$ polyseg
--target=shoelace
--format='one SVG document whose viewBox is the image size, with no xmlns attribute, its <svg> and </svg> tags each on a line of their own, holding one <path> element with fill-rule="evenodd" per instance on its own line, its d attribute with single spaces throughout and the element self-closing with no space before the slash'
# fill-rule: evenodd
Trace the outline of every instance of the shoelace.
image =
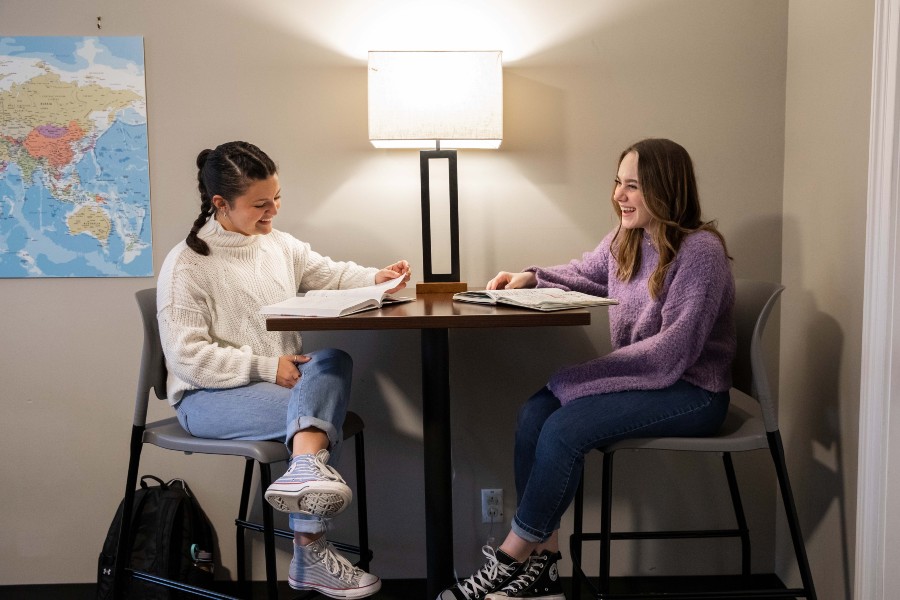
<svg viewBox="0 0 900 600">
<path fill-rule="evenodd" d="M 344 557 L 334 552 L 327 543 L 319 549 L 315 549 L 316 555 L 322 559 L 328 572 L 349 584 L 355 583 L 354 579 L 361 576 L 362 571 L 353 565 Z"/>
<path fill-rule="evenodd" d="M 334 481 L 343 481 L 338 472 L 324 461 L 318 452 L 314 457 L 314 465 L 320 473 L 322 477 Z"/>
<path fill-rule="evenodd" d="M 487 545 L 482 548 L 482 552 L 488 561 L 481 569 L 468 578 L 459 583 L 458 586 L 467 599 L 483 596 L 491 590 L 499 574 L 503 577 L 507 576 L 513 571 L 512 567 L 500 563 L 494 551 L 493 547 Z"/>
<path fill-rule="evenodd" d="M 327 480 L 344 483 L 343 479 L 338 472 L 327 464 L 329 454 L 324 449 L 313 455 L 311 464 L 305 460 L 292 463 L 291 475 L 296 475 L 303 480 L 309 477 L 321 480 Z M 324 516 L 334 515 L 345 507 L 345 501 L 339 494 L 311 492 L 305 495 L 301 500 L 299 506 L 300 510 Z"/>
<path fill-rule="evenodd" d="M 316 471 L 321 478 L 336 481 L 344 481 L 336 470 L 326 463 L 322 456 L 329 456 L 321 451 L 313 455 L 313 461 L 312 468 Z M 294 475 L 296 472 L 307 468 L 307 464 L 303 461 L 291 461 L 288 470 L 288 474 Z"/>
<path fill-rule="evenodd" d="M 544 563 L 548 560 L 548 555 L 536 555 L 529 557 L 529 562 L 527 568 L 518 576 L 506 586 L 503 589 L 503 591 L 514 592 L 518 592 L 524 589 L 533 583 L 538 577 L 544 566 Z"/>
</svg>

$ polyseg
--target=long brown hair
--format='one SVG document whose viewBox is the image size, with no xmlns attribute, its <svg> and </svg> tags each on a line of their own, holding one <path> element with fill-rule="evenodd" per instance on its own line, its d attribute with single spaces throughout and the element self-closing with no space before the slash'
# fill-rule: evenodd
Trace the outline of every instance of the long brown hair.
<svg viewBox="0 0 900 600">
<path fill-rule="evenodd" d="M 666 275 L 676 256 L 685 237 L 697 231 L 709 231 L 718 237 L 728 255 L 724 238 L 718 230 L 715 221 L 702 221 L 698 190 L 691 157 L 682 146 L 670 140 L 651 138 L 636 142 L 621 153 L 618 165 L 631 152 L 636 152 L 638 160 L 638 177 L 646 208 L 653 220 L 647 230 L 659 254 L 659 261 L 649 280 L 649 292 L 655 300 L 662 289 Z M 641 266 L 641 245 L 644 232 L 640 229 L 625 229 L 621 227 L 621 209 L 613 194 L 611 201 L 620 220 L 620 225 L 613 242 L 613 249 L 618 265 L 616 275 L 619 280 L 628 281 L 637 274 Z"/>
</svg>

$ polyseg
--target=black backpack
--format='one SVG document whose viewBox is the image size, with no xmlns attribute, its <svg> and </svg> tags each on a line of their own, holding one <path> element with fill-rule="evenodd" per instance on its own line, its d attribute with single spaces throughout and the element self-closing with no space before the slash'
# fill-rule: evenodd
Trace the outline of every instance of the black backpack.
<svg viewBox="0 0 900 600">
<path fill-rule="evenodd" d="M 152 475 L 144 475 L 140 481 L 140 489 L 135 491 L 131 528 L 130 559 L 125 566 L 191 585 L 206 587 L 213 581 L 214 536 L 212 526 L 185 482 L 176 478 L 166 483 Z M 108 600 L 112 598 L 115 561 L 124 504 L 124 499 L 120 504 L 108 531 L 98 563 L 97 600 Z M 159 585 L 127 577 L 125 583 L 125 597 L 129 599 L 168 600 L 190 597 Z M 148 485 L 147 479 L 155 481 L 157 485 Z"/>
</svg>

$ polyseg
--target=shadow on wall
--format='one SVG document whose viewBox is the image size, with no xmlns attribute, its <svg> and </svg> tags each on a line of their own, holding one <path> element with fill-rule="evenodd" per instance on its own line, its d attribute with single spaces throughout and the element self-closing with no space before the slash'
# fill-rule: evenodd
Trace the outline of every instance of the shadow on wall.
<svg viewBox="0 0 900 600">
<path fill-rule="evenodd" d="M 840 395 L 840 374 L 844 344 L 844 334 L 837 319 L 819 310 L 814 294 L 802 288 L 802 280 L 795 283 L 786 282 L 782 313 L 787 327 L 798 327 L 788 339 L 798 341 L 796 346 L 788 347 L 782 342 L 783 364 L 791 366 L 784 373 L 785 384 L 777 388 L 784 391 L 798 390 L 794 395 L 779 397 L 779 414 L 790 416 L 784 420 L 793 425 L 784 433 L 787 458 L 803 533 L 807 540 L 824 522 L 836 501 L 839 523 L 837 554 L 843 577 L 843 598 L 852 599 L 851 559 L 845 492 L 848 488 L 843 460 Z M 785 248 L 784 256 L 799 257 L 803 255 L 799 248 L 798 229 L 789 218 L 784 225 L 784 244 L 798 246 Z M 813 572 L 813 577 L 818 585 L 823 579 L 833 580 L 838 574 L 831 574 L 826 578 Z M 796 564 L 778 565 L 796 572 Z M 802 275 L 805 271 L 802 265 L 793 269 Z M 811 566 L 823 562 L 811 560 Z M 786 530 L 781 538 L 788 541 Z"/>
<path fill-rule="evenodd" d="M 566 129 L 564 123 L 565 105 L 564 92 L 560 89 L 540 82 L 528 76 L 529 69 L 512 67 L 504 70 L 504 138 L 501 150 L 508 159 L 515 161 L 523 174 L 536 184 L 565 183 L 568 160 L 565 137 Z"/>
<path fill-rule="evenodd" d="M 806 324 L 805 347 L 799 350 L 794 369 L 806 375 L 804 383 L 807 392 L 792 405 L 794 413 L 791 420 L 805 426 L 791 428 L 784 443 L 791 452 L 791 473 L 803 473 L 805 483 L 795 493 L 804 534 L 808 538 L 821 524 L 835 501 L 839 515 L 840 529 L 840 549 L 844 583 L 844 598 L 851 599 L 851 584 L 849 546 L 845 489 L 839 398 L 839 374 L 843 344 L 843 334 L 837 321 L 829 315 L 818 311 L 813 295 L 799 288 L 796 294 L 791 294 L 791 302 L 809 318 Z"/>
</svg>

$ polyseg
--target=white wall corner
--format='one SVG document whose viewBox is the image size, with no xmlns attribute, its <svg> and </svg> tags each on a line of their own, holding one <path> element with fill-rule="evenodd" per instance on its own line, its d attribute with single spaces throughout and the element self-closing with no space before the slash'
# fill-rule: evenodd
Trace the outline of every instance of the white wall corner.
<svg viewBox="0 0 900 600">
<path fill-rule="evenodd" d="M 900 45 L 900 0 L 877 0 L 874 25 L 872 103 L 867 204 L 867 229 L 861 370 L 858 486 L 857 491 L 857 524 L 854 597 L 875 600 L 887 600 L 897 594 L 891 587 L 886 542 L 892 534 L 900 534 L 900 526 L 894 526 L 898 531 L 890 531 L 889 510 L 900 506 L 900 498 L 892 498 L 888 468 L 891 444 L 890 407 L 892 398 L 900 398 L 900 368 L 894 364 L 892 356 L 900 356 L 900 322 L 893 317 L 900 312 L 900 291 L 897 287 L 896 269 L 900 263 L 897 240 L 900 205 L 900 130 L 898 76 Z"/>
</svg>

